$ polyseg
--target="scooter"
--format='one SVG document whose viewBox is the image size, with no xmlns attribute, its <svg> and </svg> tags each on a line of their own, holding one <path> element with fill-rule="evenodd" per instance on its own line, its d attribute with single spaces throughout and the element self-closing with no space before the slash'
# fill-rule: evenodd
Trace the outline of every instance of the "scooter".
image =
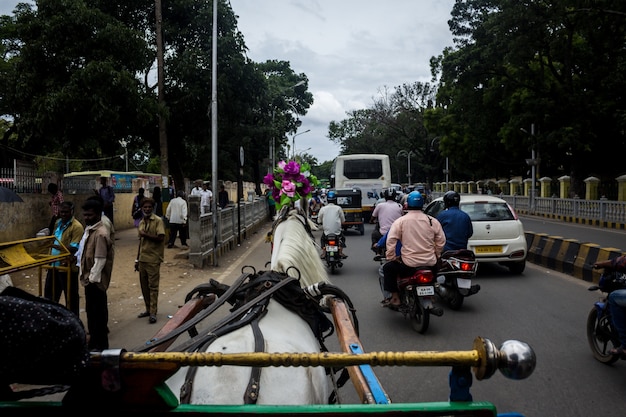
<svg viewBox="0 0 626 417">
<path fill-rule="evenodd" d="M 340 236 L 335 234 L 326 234 L 325 253 L 326 251 L 325 259 L 326 265 L 330 270 L 332 275 L 337 270 L 343 266 L 342 260 L 339 254 L 339 248 L 341 244 Z"/>
<path fill-rule="evenodd" d="M 589 291 L 594 291 L 601 290 L 603 294 L 599 301 L 595 302 L 588 316 L 586 328 L 588 342 L 595 359 L 605 364 L 611 364 L 620 359 L 620 355 L 614 355 L 610 353 L 610 349 L 619 347 L 621 345 L 616 330 L 613 326 L 607 300 L 609 294 L 613 291 L 620 289 L 626 289 L 626 274 L 619 272 L 605 270 L 600 279 L 598 285 L 593 285 L 588 288 Z"/>
<path fill-rule="evenodd" d="M 412 275 L 404 277 L 398 277 L 397 281 L 399 294 L 401 305 L 395 308 L 402 313 L 404 317 L 410 319 L 412 328 L 420 334 L 424 334 L 428 330 L 430 319 L 430 315 L 443 316 L 443 309 L 435 305 L 437 299 L 435 293 L 435 287 L 436 283 L 433 271 L 428 267 L 418 267 Z"/>
<path fill-rule="evenodd" d="M 435 290 L 439 297 L 446 302 L 451 309 L 455 310 L 459 310 L 463 304 L 464 298 L 480 292 L 480 285 L 471 283 L 476 274 L 478 266 L 474 253 L 470 250 L 464 249 L 459 250 L 447 251 L 441 255 L 438 271 L 437 282 L 435 286 Z"/>
</svg>

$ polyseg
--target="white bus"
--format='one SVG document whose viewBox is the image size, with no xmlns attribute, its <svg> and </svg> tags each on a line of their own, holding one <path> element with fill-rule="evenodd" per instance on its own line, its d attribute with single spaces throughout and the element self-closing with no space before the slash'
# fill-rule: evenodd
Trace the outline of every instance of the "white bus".
<svg viewBox="0 0 626 417">
<path fill-rule="evenodd" d="M 368 219 L 376 202 L 381 196 L 381 191 L 391 186 L 391 172 L 389 156 L 385 154 L 352 154 L 348 155 L 340 155 L 334 160 L 331 172 L 331 186 L 338 189 L 358 187 L 361 191 L 362 195 L 362 205 L 364 212 L 364 217 Z"/>
</svg>

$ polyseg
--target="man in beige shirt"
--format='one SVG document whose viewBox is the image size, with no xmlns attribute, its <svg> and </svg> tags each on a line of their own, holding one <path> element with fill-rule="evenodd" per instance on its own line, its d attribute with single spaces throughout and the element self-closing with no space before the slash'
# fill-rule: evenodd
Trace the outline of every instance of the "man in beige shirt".
<svg viewBox="0 0 626 417">
<path fill-rule="evenodd" d="M 145 305 L 145 311 L 139 314 L 137 318 L 149 317 L 149 323 L 156 323 L 157 319 L 158 301 L 160 274 L 160 266 L 164 259 L 165 235 L 165 227 L 162 218 L 153 213 L 155 204 L 153 198 L 143 198 L 141 208 L 143 213 L 143 217 L 138 226 L 138 233 L 140 241 L 139 245 L 138 256 L 136 264 L 139 275 L 141 289 Z"/>
</svg>

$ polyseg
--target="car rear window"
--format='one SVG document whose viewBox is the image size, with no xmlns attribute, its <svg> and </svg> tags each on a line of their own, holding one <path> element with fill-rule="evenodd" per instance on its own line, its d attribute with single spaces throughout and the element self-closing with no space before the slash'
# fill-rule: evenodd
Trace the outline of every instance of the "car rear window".
<svg viewBox="0 0 626 417">
<path fill-rule="evenodd" d="M 489 221 L 510 220 L 514 220 L 514 216 L 506 203 L 496 203 L 476 202 L 474 203 L 461 203 L 460 208 L 468 214 L 472 221 Z"/>
</svg>

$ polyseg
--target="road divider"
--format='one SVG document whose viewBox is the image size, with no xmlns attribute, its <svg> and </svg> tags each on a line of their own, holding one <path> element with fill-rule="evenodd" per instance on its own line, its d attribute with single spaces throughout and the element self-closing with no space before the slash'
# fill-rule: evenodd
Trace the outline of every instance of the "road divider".
<svg viewBox="0 0 626 417">
<path fill-rule="evenodd" d="M 623 254 L 618 248 L 603 248 L 593 243 L 582 243 L 575 239 L 567 239 L 560 236 L 553 236 L 543 233 L 537 233 L 530 231 L 525 232 L 528 248 L 527 261 L 536 264 L 564 273 L 589 282 L 597 283 L 601 272 L 593 269 L 594 263 L 614 258 Z"/>
</svg>

